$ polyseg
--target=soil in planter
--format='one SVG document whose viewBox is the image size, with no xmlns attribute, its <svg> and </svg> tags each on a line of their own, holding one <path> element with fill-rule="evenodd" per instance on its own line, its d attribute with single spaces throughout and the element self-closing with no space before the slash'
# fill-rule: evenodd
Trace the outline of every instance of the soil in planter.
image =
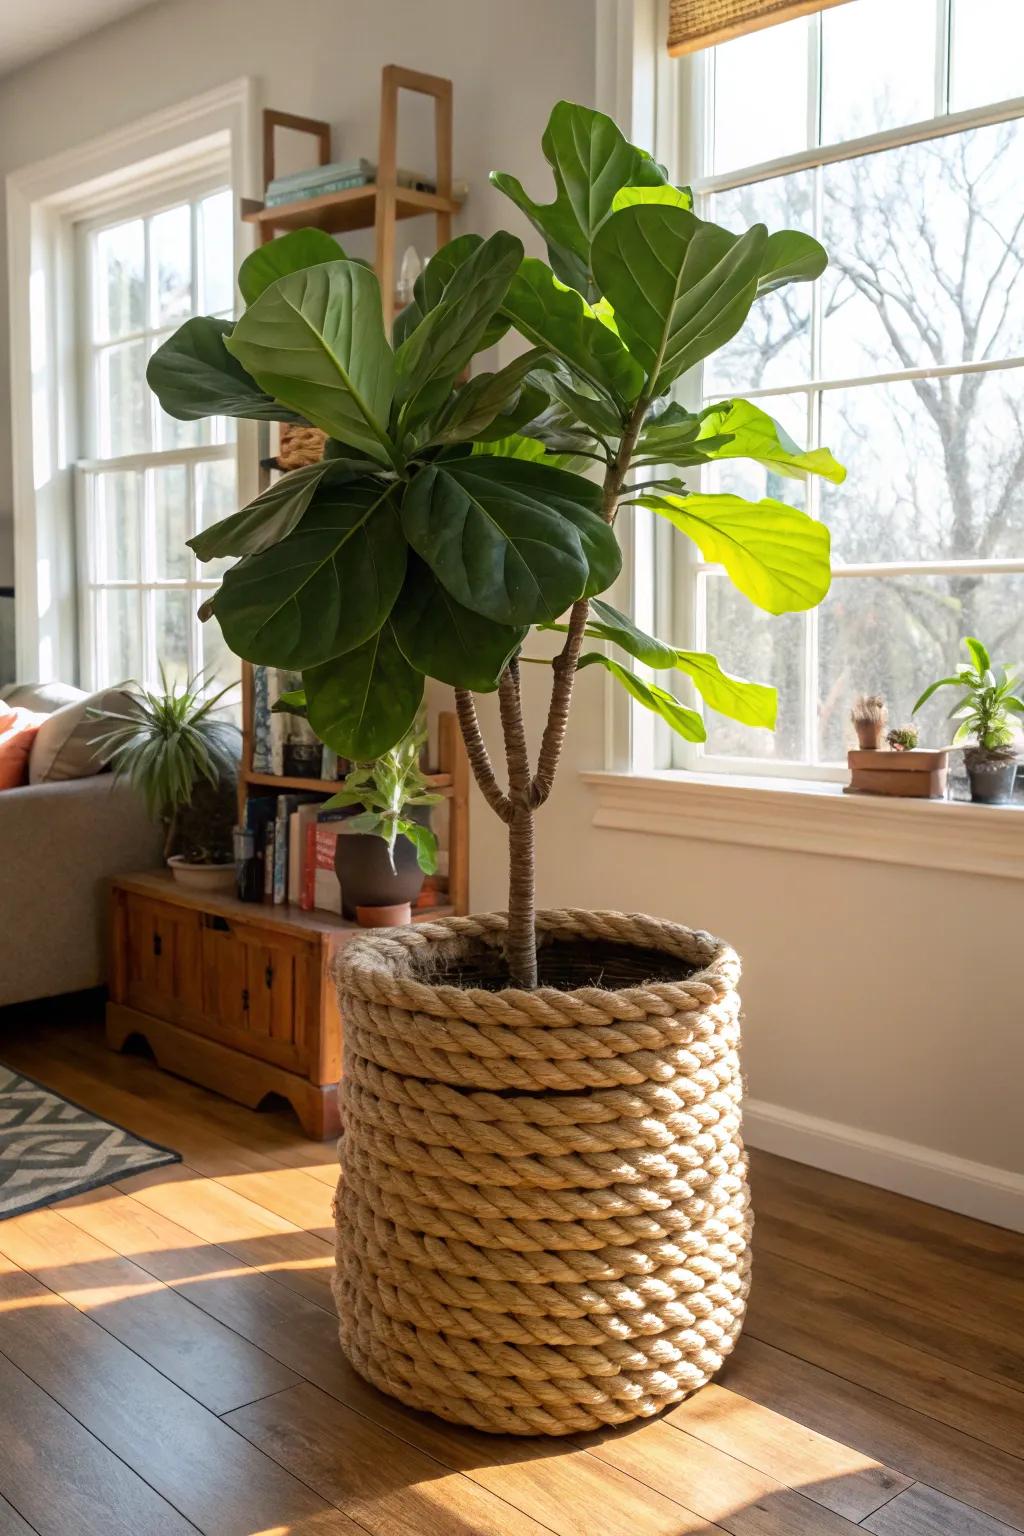
<svg viewBox="0 0 1024 1536">
<path fill-rule="evenodd" d="M 646 950 L 598 941 L 544 942 L 543 937 L 538 952 L 538 985 L 565 991 L 588 987 L 611 990 L 642 985 L 647 982 L 667 982 L 683 980 L 694 974 L 695 967 L 657 950 Z M 504 956 L 499 949 L 486 948 L 462 959 L 437 957 L 428 975 L 421 973 L 421 979 L 439 984 L 498 991 L 512 986 Z"/>
</svg>

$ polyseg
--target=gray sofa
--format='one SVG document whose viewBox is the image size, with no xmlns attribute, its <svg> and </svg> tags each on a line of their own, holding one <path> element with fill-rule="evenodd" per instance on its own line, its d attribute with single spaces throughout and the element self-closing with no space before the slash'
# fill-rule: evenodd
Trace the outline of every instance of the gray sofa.
<svg viewBox="0 0 1024 1536">
<path fill-rule="evenodd" d="M 93 762 L 87 776 L 45 779 L 0 792 L 0 1006 L 96 986 L 106 979 L 107 882 L 112 875 L 153 867 L 161 862 L 161 831 L 148 817 L 138 796 L 124 783 L 115 784 L 108 772 L 97 773 Z M 25 686 L 6 690 L 7 700 L 41 713 L 56 713 L 55 705 L 69 711 L 87 696 L 66 688 Z M 29 759 L 30 779 L 37 747 L 52 750 L 40 731 Z"/>
</svg>

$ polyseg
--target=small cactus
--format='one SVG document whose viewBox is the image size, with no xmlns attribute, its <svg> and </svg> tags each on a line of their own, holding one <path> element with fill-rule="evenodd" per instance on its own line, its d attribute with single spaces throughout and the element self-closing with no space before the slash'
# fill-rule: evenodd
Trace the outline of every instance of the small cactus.
<svg viewBox="0 0 1024 1536">
<path fill-rule="evenodd" d="M 914 750 L 917 746 L 919 737 L 917 729 L 912 726 L 905 725 L 898 727 L 894 727 L 888 731 L 886 739 L 891 750 L 896 751 Z"/>
</svg>

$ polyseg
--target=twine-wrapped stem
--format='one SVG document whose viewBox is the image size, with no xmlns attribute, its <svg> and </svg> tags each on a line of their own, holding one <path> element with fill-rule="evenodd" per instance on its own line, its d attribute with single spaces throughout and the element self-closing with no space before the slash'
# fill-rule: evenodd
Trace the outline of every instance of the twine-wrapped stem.
<svg viewBox="0 0 1024 1536">
<path fill-rule="evenodd" d="M 572 607 L 563 647 L 552 663 L 552 689 L 535 772 L 531 778 L 520 697 L 518 656 L 511 660 L 499 683 L 499 707 L 509 784 L 507 794 L 500 788 L 481 733 L 471 692 L 456 689 L 457 716 L 472 771 L 487 803 L 509 827 L 509 921 L 506 956 L 513 985 L 529 990 L 537 986 L 535 922 L 535 841 L 533 821 L 536 810 L 549 798 L 565 741 L 576 670 L 586 631 L 589 601 L 582 597 Z M 633 405 L 614 458 L 608 464 L 602 490 L 601 512 L 606 523 L 612 524 L 650 401 L 644 395 Z"/>
</svg>

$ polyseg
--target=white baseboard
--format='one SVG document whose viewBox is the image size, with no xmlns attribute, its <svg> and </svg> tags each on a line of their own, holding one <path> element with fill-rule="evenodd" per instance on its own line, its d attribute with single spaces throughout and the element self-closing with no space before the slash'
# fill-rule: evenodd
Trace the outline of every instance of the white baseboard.
<svg viewBox="0 0 1024 1536">
<path fill-rule="evenodd" d="M 750 1146 L 1020 1232 L 1024 1232 L 1024 1175 L 978 1163 L 925 1147 L 749 1098 L 744 1105 L 744 1137 Z"/>
</svg>

